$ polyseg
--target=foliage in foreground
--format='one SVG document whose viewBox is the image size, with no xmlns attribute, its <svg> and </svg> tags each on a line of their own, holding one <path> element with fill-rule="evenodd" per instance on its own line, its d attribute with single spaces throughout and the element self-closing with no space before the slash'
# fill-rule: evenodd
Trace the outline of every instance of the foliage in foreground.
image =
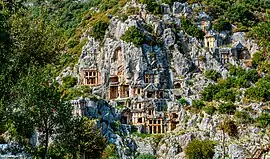
<svg viewBox="0 0 270 159">
<path fill-rule="evenodd" d="M 185 152 L 187 156 L 188 159 L 212 159 L 212 156 L 213 158 L 215 152 L 214 151 L 214 145 L 212 141 L 208 140 L 200 140 L 196 139 L 192 141 L 186 146 Z"/>
</svg>

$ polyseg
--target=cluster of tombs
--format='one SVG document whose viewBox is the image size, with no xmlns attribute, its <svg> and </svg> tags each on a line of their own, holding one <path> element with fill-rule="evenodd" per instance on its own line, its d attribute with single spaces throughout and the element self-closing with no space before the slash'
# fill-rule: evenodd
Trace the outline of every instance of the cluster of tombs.
<svg viewBox="0 0 270 159">
<path fill-rule="evenodd" d="M 243 44 L 239 41 L 231 41 L 229 37 L 224 33 L 222 34 L 223 33 L 218 34 L 213 31 L 209 31 L 204 37 L 204 45 L 218 60 L 221 64 L 234 63 L 234 61 L 240 60 L 248 66 L 251 64 L 251 56 L 248 50 L 245 46 L 244 44 Z"/>
<path fill-rule="evenodd" d="M 145 133 L 153 134 L 162 133 L 174 130 L 179 121 L 177 111 L 173 112 L 174 111 L 168 112 L 167 109 L 168 102 L 172 102 L 171 95 L 171 91 L 168 89 L 162 89 L 158 88 L 158 84 L 155 83 L 156 74 L 152 73 L 144 73 L 143 79 L 141 83 L 133 84 L 126 83 L 122 75 L 111 75 L 109 78 L 109 86 L 107 98 L 114 105 L 122 105 L 126 108 L 122 111 L 121 118 L 121 124 L 128 124 L 132 125 L 137 128 L 138 131 Z M 82 67 L 80 77 L 80 84 L 95 87 L 101 85 L 102 81 L 101 77 L 101 73 L 96 69 L 87 69 Z M 75 108 L 74 115 L 79 115 L 81 116 L 85 114 L 85 109 L 81 109 L 87 105 L 84 101 L 76 101 L 76 100 L 72 102 Z"/>
<path fill-rule="evenodd" d="M 111 58 L 111 65 L 116 68 L 109 76 L 102 80 L 101 73 L 98 69 L 80 68 L 80 84 L 93 87 L 101 86 L 106 87 L 106 98 L 114 105 L 121 105 L 125 106 L 121 116 L 121 124 L 129 124 L 134 126 L 141 132 L 152 134 L 168 132 L 174 130 L 179 122 L 179 118 L 178 111 L 167 111 L 168 104 L 173 102 L 175 98 L 181 98 L 175 94 L 171 89 L 163 89 L 159 86 L 159 82 L 156 76 L 160 73 L 153 71 L 147 71 L 142 73 L 142 80 L 139 82 L 133 83 L 125 81 L 123 70 L 123 57 L 121 48 L 117 48 Z M 233 43 L 232 47 L 220 47 L 230 43 L 227 39 L 220 34 L 217 34 L 210 31 L 208 33 L 205 28 L 206 35 L 204 38 L 204 46 L 219 60 L 221 64 L 231 63 L 234 59 L 238 60 L 240 59 L 248 61 L 251 58 L 246 47 L 239 41 Z M 85 113 L 80 110 L 86 104 L 83 102 L 74 102 L 73 104 L 76 108 L 75 115 L 82 115 Z M 175 83 L 174 86 L 175 89 L 181 88 L 181 83 Z"/>
</svg>

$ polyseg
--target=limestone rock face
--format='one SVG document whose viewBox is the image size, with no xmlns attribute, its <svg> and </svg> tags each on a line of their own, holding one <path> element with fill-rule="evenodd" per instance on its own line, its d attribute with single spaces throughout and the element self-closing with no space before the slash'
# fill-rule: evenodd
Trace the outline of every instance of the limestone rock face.
<svg viewBox="0 0 270 159">
<path fill-rule="evenodd" d="M 132 139 L 136 142 L 137 150 L 137 152 L 139 152 L 143 154 L 150 154 L 155 155 L 156 153 L 156 146 L 155 148 L 153 141 L 149 138 L 143 139 L 137 138 Z"/>
<path fill-rule="evenodd" d="M 237 32 L 233 34 L 232 37 L 231 36 L 233 42 L 238 42 L 238 41 L 245 45 L 246 44 L 246 40 L 245 33 L 243 32 Z"/>
<path fill-rule="evenodd" d="M 188 6 L 187 3 L 174 2 L 173 6 L 172 7 L 173 14 L 178 14 L 184 12 L 185 8 Z"/>
<path fill-rule="evenodd" d="M 210 115 L 203 111 L 197 114 L 190 111 L 193 100 L 201 99 L 201 93 L 205 87 L 216 82 L 204 77 L 205 70 L 213 69 L 220 73 L 224 79 L 229 76 L 228 63 L 246 67 L 244 61 L 249 59 L 240 60 L 232 56 L 233 49 L 244 49 L 251 56 L 260 49 L 256 43 L 246 37 L 245 33 L 239 32 L 232 35 L 225 31 L 218 33 L 210 29 L 212 24 L 210 16 L 203 12 L 194 12 L 204 7 L 199 4 L 192 4 L 176 2 L 171 6 L 162 3 L 162 10 L 164 14 L 158 16 L 147 12 L 145 5 L 139 4 L 134 0 L 123 7 L 126 12 L 130 6 L 138 8 L 140 14 L 130 15 L 126 20 L 122 20 L 117 16 L 111 18 L 103 41 L 99 41 L 86 34 L 87 41 L 74 68 L 69 67 L 62 71 L 57 80 L 60 84 L 63 77 L 70 76 L 79 77 L 79 84 L 86 78 L 85 69 L 93 71 L 98 75 L 96 84 L 90 84 L 93 94 L 101 98 L 95 99 L 84 99 L 86 103 L 83 114 L 91 118 L 98 119 L 97 124 L 108 141 L 115 144 L 121 159 L 132 159 L 140 153 L 156 155 L 158 159 L 182 159 L 186 158 L 184 150 L 189 143 L 196 138 L 201 140 L 208 139 L 218 141 L 222 140 L 222 134 L 218 128 L 222 120 L 222 116 L 218 114 Z M 168 131 L 158 142 L 153 137 L 143 139 L 135 136 L 131 133 L 134 125 L 139 132 L 144 130 L 147 122 L 136 125 L 132 119 L 138 116 L 132 116 L 125 124 L 121 124 L 124 110 L 133 110 L 126 113 L 135 113 L 133 107 L 140 102 L 146 102 L 146 107 L 153 105 L 153 110 L 162 109 L 154 112 L 156 116 L 164 117 L 163 125 L 168 125 L 171 115 L 175 115 L 175 130 Z M 269 135 L 260 128 L 249 126 L 245 128 L 239 126 L 239 135 L 241 139 L 236 145 L 231 142 L 236 140 L 225 135 L 226 146 L 231 158 L 242 158 L 257 145 L 269 143 Z M 213 38 L 213 48 L 209 48 L 211 40 L 207 42 L 207 35 L 203 39 L 199 39 L 185 33 L 181 27 L 181 16 L 196 19 L 196 25 Z M 121 36 L 133 25 L 146 35 L 146 42 L 139 46 L 121 40 Z M 253 103 L 246 106 L 261 114 L 265 104 L 259 103 Z M 150 91 L 163 91 L 163 97 L 152 97 L 144 92 Z M 215 158 L 220 158 L 222 154 L 222 148 L 219 143 L 215 148 Z M 243 95 L 246 89 L 242 89 L 242 95 L 236 105 L 244 105 Z M 122 88 L 119 86 L 126 86 L 124 91 L 128 92 L 127 96 L 121 97 Z M 184 98 L 188 105 L 181 104 L 178 99 Z M 157 105 L 158 101 L 165 103 L 164 107 Z M 125 104 L 126 108 L 120 109 L 115 107 Z M 225 57 L 224 52 L 230 54 L 229 59 Z M 144 116 L 150 115 L 143 109 Z M 218 106 L 216 102 L 207 104 Z M 79 99 L 72 102 L 79 102 L 83 99 Z M 152 28 L 147 30 L 145 25 Z M 109 102 L 102 99 L 111 100 Z"/>
<path fill-rule="evenodd" d="M 238 145 L 232 144 L 230 145 L 229 146 L 228 150 L 229 152 L 228 153 L 230 158 L 232 158 L 245 159 L 247 155 L 243 147 Z"/>
<path fill-rule="evenodd" d="M 165 28 L 163 35 L 164 45 L 167 47 L 173 46 L 175 43 L 176 39 L 175 35 L 170 28 L 166 29 Z"/>
</svg>

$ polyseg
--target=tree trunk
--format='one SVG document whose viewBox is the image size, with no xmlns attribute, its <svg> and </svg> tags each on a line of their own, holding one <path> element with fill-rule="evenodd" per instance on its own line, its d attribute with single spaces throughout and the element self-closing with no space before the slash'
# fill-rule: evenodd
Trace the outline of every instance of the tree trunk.
<svg viewBox="0 0 270 159">
<path fill-rule="evenodd" d="M 223 150 L 223 154 L 222 158 L 225 159 L 225 133 L 223 128 L 222 133 L 223 133 L 222 146 Z"/>
<path fill-rule="evenodd" d="M 47 130 L 46 128 L 45 135 L 45 147 L 43 157 L 43 159 L 46 159 L 48 150 L 49 134 L 48 128 Z"/>
</svg>

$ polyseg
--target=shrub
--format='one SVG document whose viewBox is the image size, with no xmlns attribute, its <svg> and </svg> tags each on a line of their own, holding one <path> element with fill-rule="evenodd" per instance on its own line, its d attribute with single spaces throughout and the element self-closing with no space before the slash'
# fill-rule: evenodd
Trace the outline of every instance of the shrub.
<svg viewBox="0 0 270 159">
<path fill-rule="evenodd" d="M 241 76 L 243 77 L 233 78 L 234 79 L 232 85 L 233 87 L 240 88 L 246 88 L 250 87 L 250 86 L 248 82 L 245 78 L 246 77 Z"/>
<path fill-rule="evenodd" d="M 104 150 L 101 155 L 101 159 L 117 159 L 120 157 L 118 157 L 116 145 L 110 144 L 108 144 Z"/>
<path fill-rule="evenodd" d="M 197 109 L 203 109 L 201 108 L 205 106 L 205 105 L 203 101 L 199 100 L 195 100 L 193 101 L 192 102 L 192 107 L 196 108 Z"/>
<path fill-rule="evenodd" d="M 230 21 L 235 23 L 236 22 L 242 23 L 245 26 L 251 26 L 249 25 L 253 24 L 251 20 L 254 19 L 254 15 L 250 11 L 245 5 L 239 3 L 235 3 L 235 4 L 228 8 L 228 10 L 226 14 L 227 18 L 228 17 Z"/>
<path fill-rule="evenodd" d="M 181 21 L 181 28 L 189 35 L 195 37 L 199 39 L 203 39 L 204 35 L 204 32 L 199 28 L 195 25 L 189 20 L 185 18 L 182 18 Z"/>
<path fill-rule="evenodd" d="M 92 91 L 90 87 L 88 86 L 81 86 L 77 87 L 64 90 L 63 91 L 62 98 L 66 99 L 64 100 L 69 100 L 74 99 L 78 97 L 89 97 L 89 93 L 90 95 Z"/>
<path fill-rule="evenodd" d="M 225 89 L 227 88 L 223 89 L 219 90 L 219 91 L 214 97 L 214 99 L 219 99 L 219 100 L 221 99 L 225 101 L 230 101 L 234 102 L 236 97 L 234 91 L 230 89 Z"/>
<path fill-rule="evenodd" d="M 267 127 L 270 123 L 270 114 L 263 113 L 265 114 L 262 114 L 257 118 L 256 119 L 257 124 L 261 127 L 263 128 Z"/>
<path fill-rule="evenodd" d="M 230 136 L 232 137 L 236 137 L 238 134 L 238 130 L 237 126 L 234 121 L 228 118 L 225 118 L 219 126 L 219 130 L 220 129 L 222 130 Z M 224 143 L 224 140 L 223 141 Z"/>
<path fill-rule="evenodd" d="M 214 154 L 215 154 L 214 149 L 214 145 L 212 141 L 206 140 L 200 140 L 194 139 L 196 140 L 191 141 L 187 146 L 185 150 L 185 152 L 187 156 L 188 159 L 209 159 L 213 158 Z"/>
<path fill-rule="evenodd" d="M 245 70 L 243 68 L 234 66 L 235 65 L 231 65 L 229 69 L 229 74 L 232 76 L 237 76 L 235 77 L 239 76 L 237 77 L 242 76 L 245 74 Z"/>
<path fill-rule="evenodd" d="M 236 106 L 231 102 L 227 103 L 223 103 L 219 105 L 218 110 L 221 114 L 230 114 L 230 115 L 234 114 L 236 110 Z"/>
<path fill-rule="evenodd" d="M 117 5 L 118 5 L 118 2 L 120 1 L 116 0 L 102 0 L 101 4 L 100 2 L 100 7 L 99 7 L 101 11 L 105 11 L 112 8 Z"/>
<path fill-rule="evenodd" d="M 63 78 L 62 81 L 63 81 L 62 86 L 65 88 L 69 88 L 74 87 L 77 83 L 77 78 L 72 76 L 67 76 Z"/>
<path fill-rule="evenodd" d="M 69 48 L 73 48 L 80 43 L 78 39 L 72 38 L 68 41 L 67 46 Z"/>
<path fill-rule="evenodd" d="M 126 12 L 127 15 L 133 15 L 141 13 L 139 12 L 139 8 L 137 7 L 129 7 Z"/>
<path fill-rule="evenodd" d="M 232 28 L 231 24 L 225 19 L 223 18 L 218 19 L 216 22 L 215 22 L 213 26 L 214 30 L 218 31 L 219 32 L 229 30 L 233 29 Z"/>
<path fill-rule="evenodd" d="M 106 29 L 108 28 L 108 22 L 104 20 L 99 20 L 93 24 L 93 27 L 90 33 L 90 35 L 94 37 L 96 39 L 102 41 L 104 37 Z"/>
<path fill-rule="evenodd" d="M 133 26 L 129 28 L 128 29 L 121 37 L 121 41 L 122 40 L 128 43 L 131 42 L 137 47 L 143 44 L 145 40 L 145 36 L 139 29 L 134 26 Z"/>
<path fill-rule="evenodd" d="M 245 73 L 244 78 L 245 79 L 254 83 L 258 81 L 259 77 L 257 70 L 253 69 L 249 69 L 251 70 L 247 70 Z"/>
<path fill-rule="evenodd" d="M 180 98 L 178 101 L 179 103 L 183 105 L 187 105 L 188 104 L 186 100 L 184 98 Z"/>
<path fill-rule="evenodd" d="M 207 101 L 212 101 L 216 93 L 218 93 L 219 89 L 220 89 L 217 85 L 211 84 L 209 85 L 205 88 L 201 94 L 202 96 L 202 100 Z"/>
<path fill-rule="evenodd" d="M 203 107 L 203 109 L 205 112 L 206 113 L 210 115 L 213 115 L 217 109 L 213 106 L 205 106 L 207 107 Z"/>
<path fill-rule="evenodd" d="M 221 74 L 215 70 L 206 70 L 208 71 L 204 71 L 206 72 L 204 73 L 206 78 L 213 79 L 211 80 L 217 81 L 218 78 L 221 78 Z"/>
<path fill-rule="evenodd" d="M 161 8 L 159 4 L 154 0 L 140 0 L 140 3 L 146 4 L 147 5 L 146 8 L 149 12 L 151 12 L 155 14 L 161 14 Z"/>
<path fill-rule="evenodd" d="M 259 64 L 260 65 L 261 62 L 265 60 L 265 58 L 263 52 L 257 52 L 253 54 L 252 61 L 252 66 L 256 68 Z"/>
<path fill-rule="evenodd" d="M 247 111 L 236 111 L 234 115 L 234 116 L 239 123 L 246 124 L 251 122 L 252 120 L 252 119 Z"/>
<path fill-rule="evenodd" d="M 255 85 L 256 86 L 251 87 L 246 90 L 245 95 L 248 99 L 250 99 L 258 101 L 269 101 L 270 99 L 270 84 L 269 79 L 265 78 L 263 78 L 259 80 Z"/>
<path fill-rule="evenodd" d="M 154 30 L 152 25 L 150 24 L 145 24 L 144 23 L 143 28 L 150 33 L 154 32 L 152 31 Z"/>
<path fill-rule="evenodd" d="M 156 159 L 156 157 L 154 155 L 150 154 L 141 154 L 137 157 L 135 158 L 138 159 Z"/>
</svg>

